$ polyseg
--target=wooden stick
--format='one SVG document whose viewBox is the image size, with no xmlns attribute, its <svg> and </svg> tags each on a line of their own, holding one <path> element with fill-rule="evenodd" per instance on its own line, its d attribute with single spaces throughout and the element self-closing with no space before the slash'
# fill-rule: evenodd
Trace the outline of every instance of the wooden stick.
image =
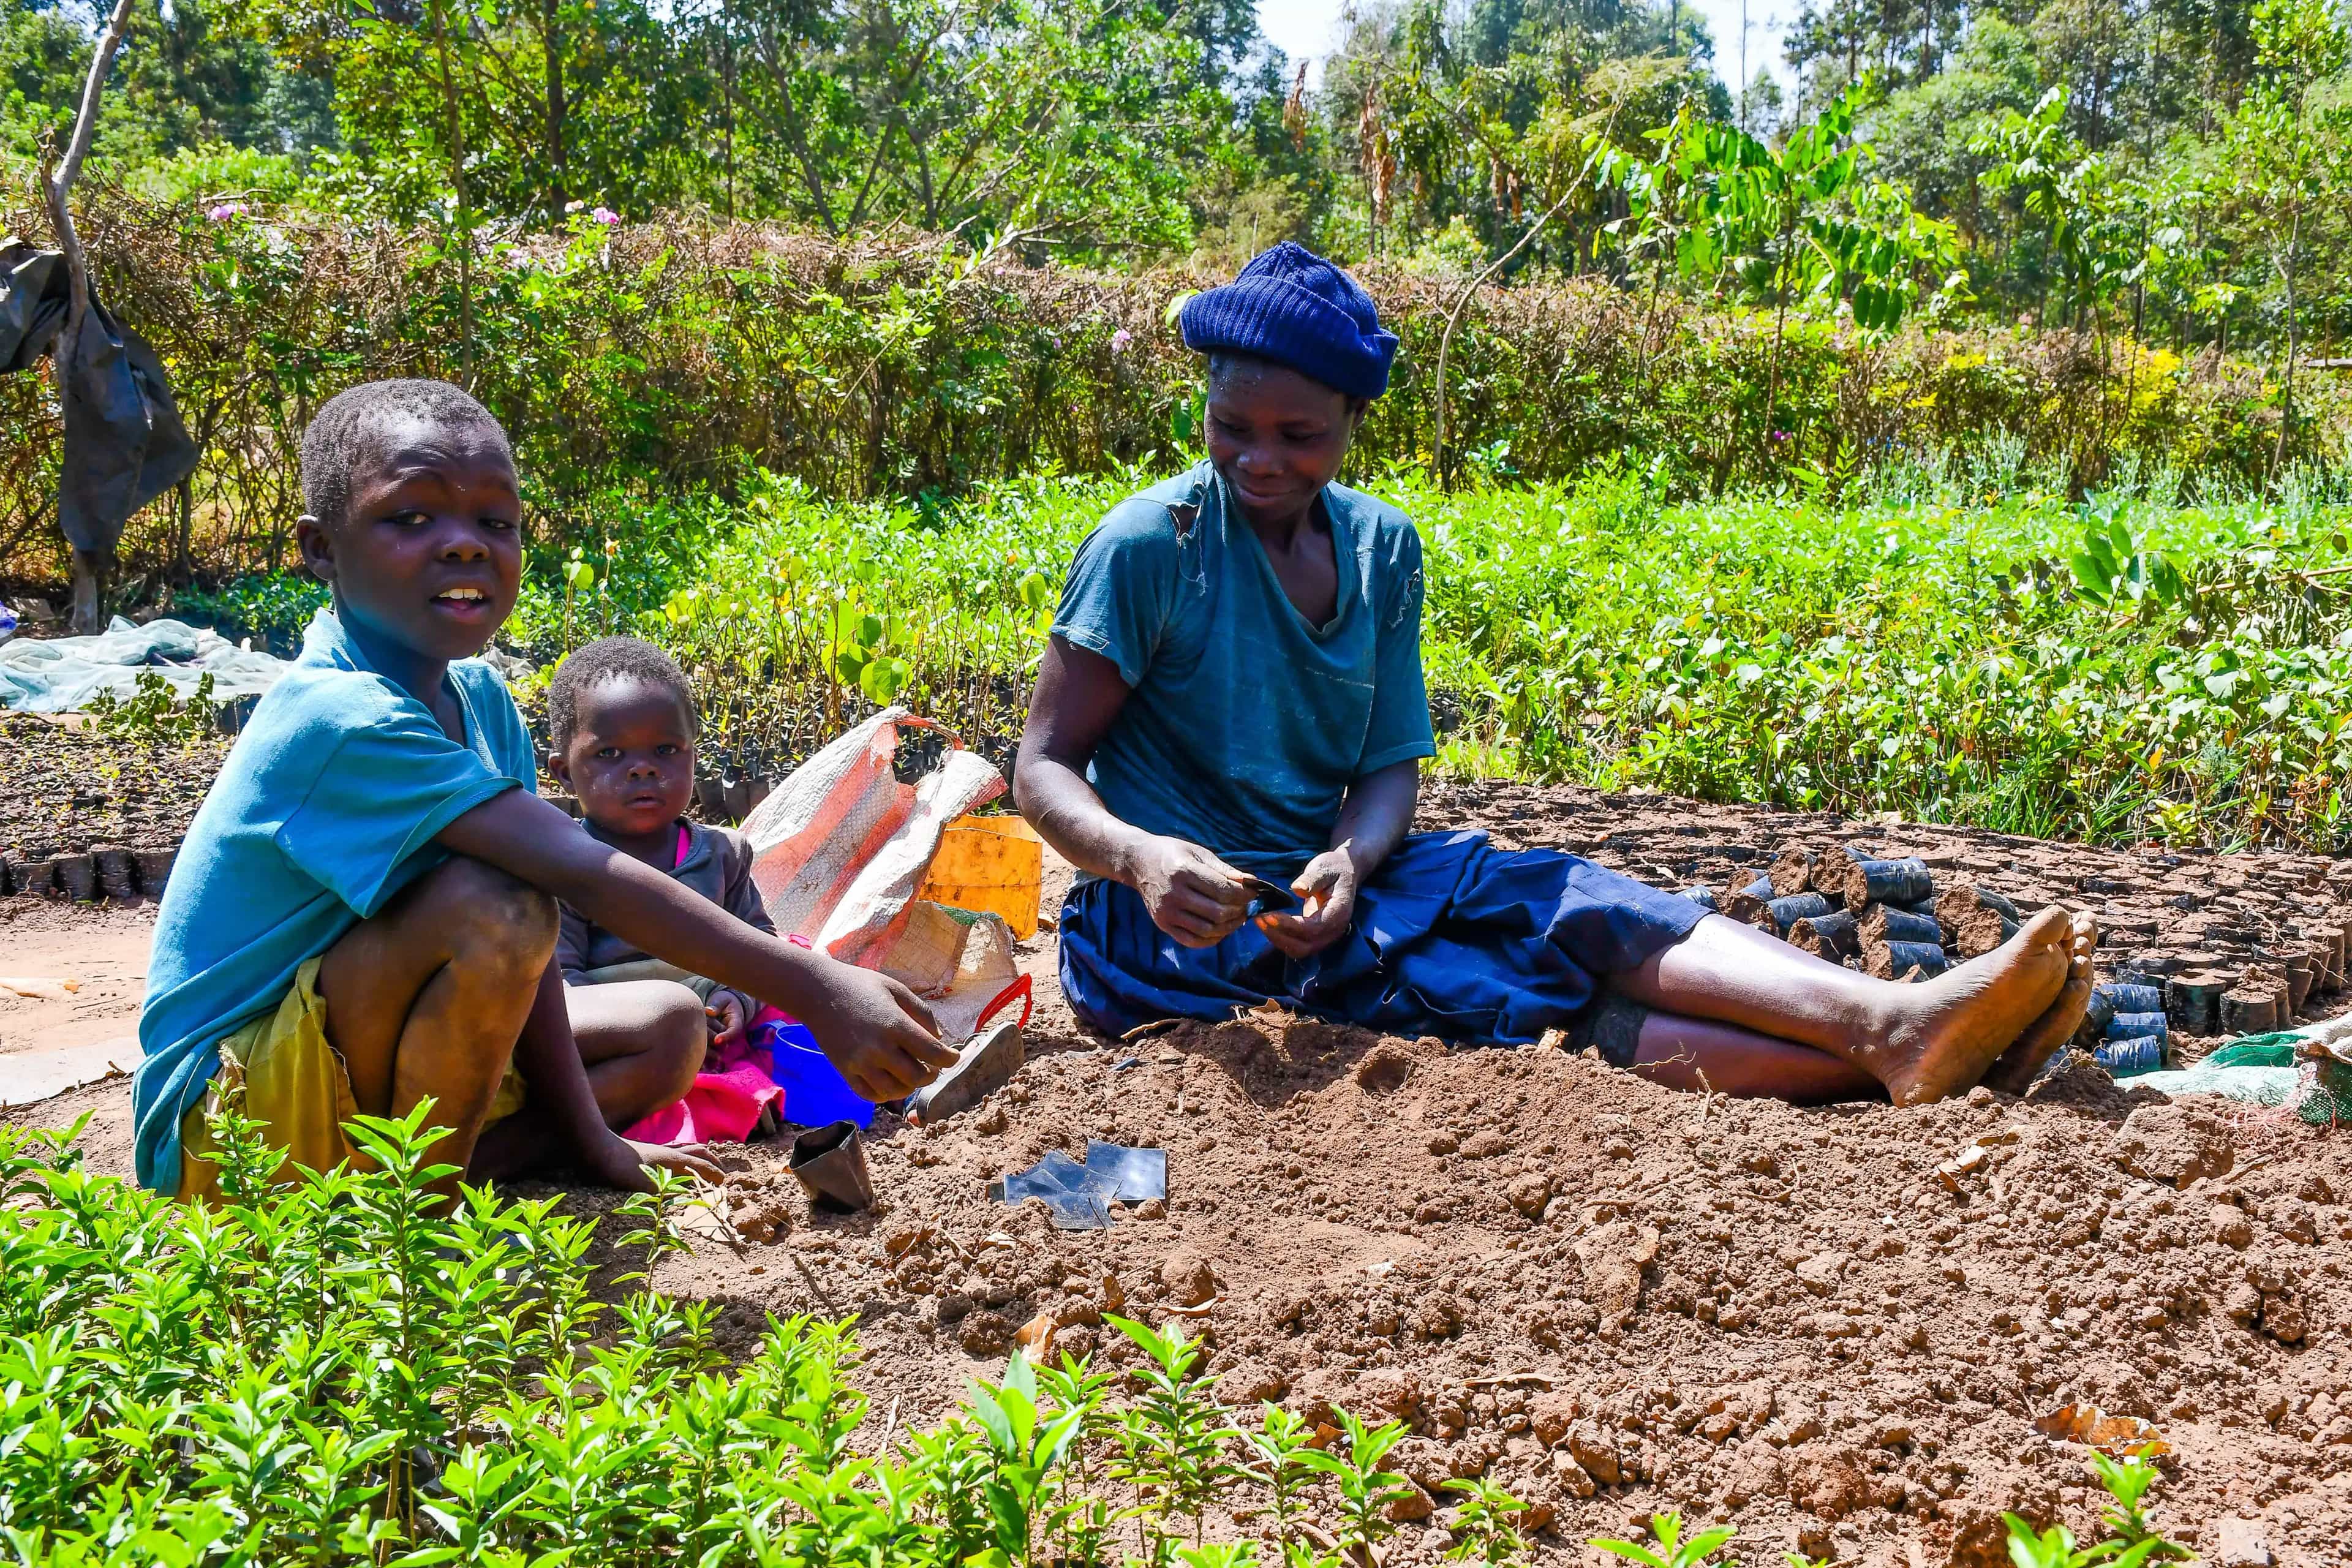
<svg viewBox="0 0 2352 1568">
<path fill-rule="evenodd" d="M 103 86 L 112 62 L 127 34 L 133 0 L 118 0 L 92 56 L 74 127 L 63 159 L 47 184 L 46 195 L 51 219 L 68 264 L 70 300 L 68 317 L 52 351 L 61 396 L 76 339 L 90 300 L 87 258 L 69 210 L 69 194 L 93 138 Z"/>
</svg>

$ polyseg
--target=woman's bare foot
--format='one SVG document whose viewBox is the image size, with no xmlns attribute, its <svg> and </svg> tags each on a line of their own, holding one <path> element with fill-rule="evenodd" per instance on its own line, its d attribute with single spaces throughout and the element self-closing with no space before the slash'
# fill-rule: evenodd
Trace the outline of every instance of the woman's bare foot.
<svg viewBox="0 0 2352 1568">
<path fill-rule="evenodd" d="M 1898 987 L 1895 1018 L 1870 1065 L 1898 1106 L 1938 1100 L 1976 1085 L 1991 1064 L 2051 1007 L 2070 973 L 2071 912 L 2053 906 L 2035 915 L 2004 945 L 1920 985 Z"/>
<path fill-rule="evenodd" d="M 2061 991 L 2046 1011 L 1996 1061 L 1981 1080 L 1984 1085 L 2004 1093 L 2023 1094 L 2045 1063 L 2081 1026 L 2094 985 L 2094 957 L 2097 938 L 2096 923 L 2088 913 L 2077 913 L 2073 917 L 2069 947 L 2070 965 Z"/>
</svg>

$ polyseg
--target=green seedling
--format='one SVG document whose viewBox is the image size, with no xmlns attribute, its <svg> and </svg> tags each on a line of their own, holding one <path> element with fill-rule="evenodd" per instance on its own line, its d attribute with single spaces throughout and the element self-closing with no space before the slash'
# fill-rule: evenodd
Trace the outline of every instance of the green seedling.
<svg viewBox="0 0 2352 1568">
<path fill-rule="evenodd" d="M 1456 1539 L 1444 1555 L 1447 1562 L 1481 1564 L 1487 1568 L 1502 1568 L 1525 1562 L 1528 1544 L 1513 1521 L 1526 1505 L 1492 1479 L 1481 1476 L 1446 1480 L 1442 1489 L 1464 1497 L 1450 1525 Z"/>
<path fill-rule="evenodd" d="M 1412 1494 L 1404 1477 L 1381 1468 L 1381 1461 L 1406 1434 L 1406 1427 L 1395 1421 L 1372 1428 L 1345 1410 L 1334 1412 L 1347 1442 L 1344 1453 L 1310 1449 L 1299 1456 L 1302 1465 L 1330 1479 L 1339 1496 L 1338 1539 L 1343 1551 L 1363 1555 L 1394 1531 L 1384 1512 L 1390 1505 Z"/>
<path fill-rule="evenodd" d="M 1228 1441 L 1240 1436 L 1211 1393 L 1215 1377 L 1202 1371 L 1201 1345 L 1175 1327 L 1163 1334 L 1140 1322 L 1111 1314 L 1104 1319 L 1145 1352 L 1147 1363 L 1137 1374 L 1144 1388 L 1140 1400 L 1120 1416 L 1118 1435 L 1121 1458 L 1114 1475 L 1136 1487 L 1152 1560 L 1163 1562 L 1172 1540 L 1165 1529 L 1171 1521 L 1191 1519 L 1197 1545 L 1202 1510 L 1240 1473 L 1222 1457 Z"/>
<path fill-rule="evenodd" d="M 1256 1433 L 1244 1432 L 1241 1438 L 1255 1463 L 1245 1474 L 1266 1489 L 1275 1521 L 1277 1542 L 1286 1550 L 1291 1544 L 1300 1510 L 1299 1494 L 1313 1473 L 1303 1458 L 1312 1451 L 1313 1434 L 1304 1418 L 1282 1406 L 1268 1402 L 1261 1406 L 1260 1428 Z"/>
<path fill-rule="evenodd" d="M 1046 1515 L 1049 1531 L 1062 1521 L 1053 1501 L 1058 1489 L 1057 1470 L 1089 1414 L 1087 1406 L 1053 1410 L 1039 1404 L 1035 1375 L 1024 1354 L 1015 1352 L 1002 1384 L 973 1383 L 966 1404 L 971 1420 L 985 1435 L 994 1464 L 982 1482 L 992 1535 L 992 1548 L 967 1560 L 976 1568 L 1006 1568 L 1028 1563 L 1041 1513 Z"/>
<path fill-rule="evenodd" d="M 1733 1538 L 1736 1531 L 1728 1527 L 1714 1527 L 1684 1538 L 1684 1521 L 1678 1511 L 1669 1510 L 1652 1515 L 1647 1522 L 1652 1543 L 1645 1545 L 1617 1539 L 1595 1538 L 1588 1545 L 1640 1564 L 1643 1568 L 1706 1568 L 1715 1553 Z"/>
<path fill-rule="evenodd" d="M 2139 1568 L 2150 1563 L 2195 1561 L 2193 1552 L 2158 1534 L 2141 1505 L 2142 1499 L 2161 1476 L 2145 1450 L 2118 1461 L 2094 1450 L 2090 1466 L 2113 1501 L 2101 1514 L 2102 1522 L 2112 1532 L 2106 1540 L 2082 1545 L 2063 1524 L 2039 1530 L 2015 1514 L 2005 1514 L 2009 1554 L 2016 1568 Z"/>
</svg>

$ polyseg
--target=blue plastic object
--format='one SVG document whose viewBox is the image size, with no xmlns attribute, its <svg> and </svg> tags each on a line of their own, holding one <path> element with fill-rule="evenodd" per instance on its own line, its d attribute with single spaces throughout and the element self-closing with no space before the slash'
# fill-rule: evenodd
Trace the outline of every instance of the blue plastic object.
<svg viewBox="0 0 2352 1568">
<path fill-rule="evenodd" d="M 861 1129 L 870 1128 L 876 1105 L 856 1094 L 816 1043 L 812 1033 L 801 1023 L 771 1024 L 754 1032 L 753 1043 L 770 1048 L 773 1060 L 772 1077 L 784 1089 L 783 1118 L 793 1124 L 809 1127 L 824 1126 L 840 1121 L 853 1121 Z"/>
<path fill-rule="evenodd" d="M 2163 1070 L 2165 1040 L 2158 1036 L 2142 1036 L 2135 1038 L 2110 1040 L 2101 1045 L 2094 1053 L 2095 1059 L 2113 1076 L 2117 1079 Z"/>
<path fill-rule="evenodd" d="M 2091 1036 L 2104 1037 L 2108 1025 L 2116 1013 L 2111 986 L 2101 985 L 2095 987 L 2086 1005 L 2084 1031 Z"/>
<path fill-rule="evenodd" d="M 2105 1025 L 2104 1034 L 2107 1039 L 2116 1040 L 2152 1036 L 2160 1039 L 2168 1038 L 2168 1017 L 2161 1010 L 2144 1012 L 2126 1012 L 2118 1010 Z"/>
<path fill-rule="evenodd" d="M 2147 984 L 2116 983 L 2096 987 L 2097 993 L 2104 993 L 2117 1015 L 2159 1013 L 2165 1011 L 2165 998 L 2161 987 Z"/>
</svg>

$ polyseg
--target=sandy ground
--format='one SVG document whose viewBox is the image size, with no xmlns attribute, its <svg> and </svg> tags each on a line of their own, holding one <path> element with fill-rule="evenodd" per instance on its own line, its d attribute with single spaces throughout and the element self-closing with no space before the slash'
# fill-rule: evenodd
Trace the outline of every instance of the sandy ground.
<svg viewBox="0 0 2352 1568">
<path fill-rule="evenodd" d="M 1737 1526 L 1739 1562 L 1775 1564 L 1784 1548 L 1885 1568 L 2000 1563 L 2002 1509 L 2095 1528 L 2082 1447 L 2036 1426 L 2072 1405 L 2148 1421 L 2173 1447 L 2158 1517 L 2213 1562 L 2344 1565 L 2352 1552 L 2352 1134 L 2129 1090 L 2080 1062 L 2020 1101 L 1985 1092 L 1939 1106 L 1807 1109 L 1677 1095 L 1559 1050 L 1457 1049 L 1265 1016 L 1118 1044 L 1076 1031 L 1050 985 L 1051 935 L 1023 953 L 1043 984 L 1028 1070 L 974 1112 L 929 1131 L 879 1118 L 869 1146 L 878 1205 L 846 1219 L 814 1215 L 771 1144 L 728 1150 L 727 1237 L 663 1268 L 663 1286 L 723 1302 L 726 1342 L 748 1350 L 770 1313 L 858 1314 L 876 1408 L 914 1424 L 950 1408 L 969 1377 L 999 1370 L 1016 1328 L 1046 1318 L 1061 1349 L 1126 1360 L 1106 1310 L 1188 1323 L 1208 1337 L 1227 1397 L 1393 1415 L 1413 1427 L 1396 1461 L 1426 1492 L 1450 1475 L 1491 1474 L 1531 1503 L 1545 1563 L 1593 1561 L 1583 1541 L 1666 1505 Z M 2230 945 L 2340 920 L 2329 865 L 2300 859 L 2105 853 L 1875 824 L 1866 830 L 2007 891 L 2108 910 L 2126 928 L 2113 963 L 2235 961 Z M 1433 791 L 1430 812 L 1675 879 L 1703 879 L 1860 826 L 1674 802 L 1504 789 Z M 129 1029 L 141 915 L 44 911 L 0 927 L 10 973 L 31 953 L 88 983 L 71 1003 L 0 1004 L 7 1052 Z M 1094 1138 L 1169 1150 L 1171 1197 L 1082 1233 L 986 1200 L 988 1179 Z M 119 1170 L 128 1155 L 127 1090 L 109 1081 L 22 1113 L 52 1125 L 87 1112 L 92 1163 Z M 1433 1561 L 1444 1533 L 1408 1521 L 1391 1562 Z M 2319 989 L 2305 1016 L 2352 1005 Z"/>
<path fill-rule="evenodd" d="M 152 908 L 67 907 L 30 899 L 0 899 L 0 1107 L 25 1104 L 136 1065 L 135 1030 L 152 932 Z M 28 983 L 11 990 L 7 981 Z"/>
</svg>

